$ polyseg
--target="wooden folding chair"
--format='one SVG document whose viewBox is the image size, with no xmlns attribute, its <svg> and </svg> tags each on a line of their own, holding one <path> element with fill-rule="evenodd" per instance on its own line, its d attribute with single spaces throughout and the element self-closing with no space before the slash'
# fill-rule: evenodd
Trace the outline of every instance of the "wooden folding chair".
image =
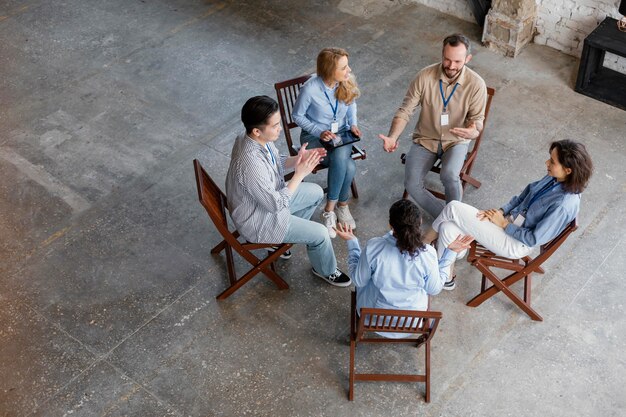
<svg viewBox="0 0 626 417">
<path fill-rule="evenodd" d="M 292 244 L 260 243 L 239 242 L 239 232 L 229 230 L 226 214 L 227 206 L 227 200 L 226 196 L 206 172 L 197 159 L 194 159 L 194 167 L 199 199 L 214 224 L 224 239 L 210 251 L 214 255 L 225 249 L 230 286 L 216 297 L 220 300 L 225 299 L 250 280 L 257 274 L 261 272 L 275 283 L 279 289 L 289 289 L 288 284 L 275 272 L 274 261 L 291 248 Z M 241 277 L 237 279 L 233 257 L 233 249 L 243 258 L 250 263 L 253 267 Z M 258 249 L 266 249 L 276 247 L 277 249 L 261 260 L 250 251 Z"/>
<path fill-rule="evenodd" d="M 294 156 L 298 154 L 299 146 L 294 146 L 291 134 L 292 129 L 299 128 L 293 119 L 292 112 L 301 88 L 304 84 L 313 75 L 309 74 L 274 84 L 278 100 L 283 128 L 284 134 L 287 142 L 290 155 Z M 365 150 L 353 144 L 351 156 L 353 160 L 367 159 Z M 352 193 L 354 198 L 358 198 L 358 191 L 355 179 L 353 179 L 351 186 Z M 327 167 L 319 163 L 312 172 L 314 173 L 327 168 Z M 289 178 L 294 174 L 288 174 Z"/>
<path fill-rule="evenodd" d="M 469 150 L 462 168 L 460 172 L 460 178 L 462 183 L 462 187 L 464 191 L 469 183 L 476 188 L 480 188 L 481 182 L 471 176 L 471 174 L 480 146 L 485 129 L 493 97 L 495 94 L 495 89 L 487 86 L 487 101 L 485 111 L 485 118 L 483 122 L 483 128 L 477 138 L 471 142 L 473 143 Z M 439 174 L 441 171 L 441 159 L 437 159 L 430 171 Z M 445 200 L 445 194 L 435 190 L 429 189 L 427 190 L 438 198 Z M 406 155 L 404 152 L 401 156 L 402 165 L 406 163 Z M 405 188 L 403 195 L 404 199 L 408 198 L 408 192 Z"/>
<path fill-rule="evenodd" d="M 351 294 L 350 365 L 349 388 L 349 401 L 354 400 L 354 381 L 425 382 L 425 401 L 430 403 L 430 342 L 435 333 L 442 316 L 442 312 L 365 308 L 361 308 L 360 315 L 357 315 L 356 306 L 356 291 Z M 367 374 L 355 372 L 355 350 L 358 342 L 369 343 L 415 343 L 416 347 L 425 346 L 425 369 L 424 374 Z M 407 333 L 419 336 L 410 338 L 390 338 L 367 336 L 371 332 L 382 333 Z"/>
<path fill-rule="evenodd" d="M 549 242 L 541 246 L 539 255 L 534 258 L 527 256 L 520 259 L 512 259 L 495 255 L 477 242 L 472 243 L 468 256 L 468 261 L 482 273 L 481 292 L 466 304 L 471 307 L 476 307 L 494 295 L 501 291 L 535 321 L 543 321 L 542 317 L 531 307 L 531 301 L 532 273 L 545 273 L 541 266 L 563 243 L 571 233 L 577 229 L 576 219 L 573 219 L 559 235 Z M 511 285 L 521 280 L 524 279 L 524 290 L 522 299 L 510 289 Z M 492 270 L 492 268 L 514 271 L 503 279 L 498 278 Z M 490 280 L 493 285 L 486 289 L 486 280 Z"/>
</svg>

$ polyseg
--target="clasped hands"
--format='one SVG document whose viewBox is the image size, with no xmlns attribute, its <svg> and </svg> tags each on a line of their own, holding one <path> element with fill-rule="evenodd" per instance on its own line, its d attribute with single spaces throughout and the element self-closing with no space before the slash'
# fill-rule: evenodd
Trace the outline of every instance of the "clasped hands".
<svg viewBox="0 0 626 417">
<path fill-rule="evenodd" d="M 488 209 L 486 210 L 479 210 L 476 216 L 480 221 L 485 221 L 487 220 L 504 229 L 510 223 L 504 216 L 502 210 L 498 209 Z"/>
</svg>

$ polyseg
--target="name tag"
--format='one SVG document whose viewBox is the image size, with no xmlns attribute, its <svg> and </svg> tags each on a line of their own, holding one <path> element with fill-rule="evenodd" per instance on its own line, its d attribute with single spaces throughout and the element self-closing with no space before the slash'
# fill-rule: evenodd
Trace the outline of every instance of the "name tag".
<svg viewBox="0 0 626 417">
<path fill-rule="evenodd" d="M 513 224 L 519 227 L 521 227 L 523 224 L 525 220 L 525 218 L 523 215 L 519 214 L 518 215 L 514 220 Z"/>
<path fill-rule="evenodd" d="M 332 133 L 337 133 L 339 129 L 338 130 L 339 126 L 338 122 L 332 122 L 331 125 L 330 129 Z"/>
<path fill-rule="evenodd" d="M 441 126 L 448 126 L 449 122 L 449 113 L 446 112 L 441 114 Z"/>
</svg>

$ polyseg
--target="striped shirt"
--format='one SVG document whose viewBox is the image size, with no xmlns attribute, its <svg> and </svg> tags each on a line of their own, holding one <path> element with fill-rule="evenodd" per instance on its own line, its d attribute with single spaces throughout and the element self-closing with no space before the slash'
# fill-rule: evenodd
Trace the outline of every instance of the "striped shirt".
<svg viewBox="0 0 626 417">
<path fill-rule="evenodd" d="M 286 235 L 290 219 L 290 207 L 291 192 L 286 186 L 284 176 L 286 156 L 280 156 L 279 151 L 273 143 L 268 143 L 266 148 L 243 133 L 236 138 L 231 154 L 231 160 L 226 180 L 226 191 L 230 215 L 240 234 L 249 242 L 268 243 L 281 243 Z"/>
</svg>

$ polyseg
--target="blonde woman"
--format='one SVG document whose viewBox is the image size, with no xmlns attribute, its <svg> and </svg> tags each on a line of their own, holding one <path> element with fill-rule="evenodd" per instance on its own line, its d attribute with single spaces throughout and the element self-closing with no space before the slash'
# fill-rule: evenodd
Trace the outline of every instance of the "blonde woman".
<svg viewBox="0 0 626 417">
<path fill-rule="evenodd" d="M 322 147 L 322 141 L 327 142 L 350 130 L 355 136 L 361 136 L 361 132 L 357 126 L 357 109 L 356 100 L 360 93 L 348 62 L 348 52 L 340 48 L 324 48 L 317 57 L 317 74 L 306 82 L 301 90 L 293 110 L 293 118 L 302 129 L 300 140 L 301 144 L 308 143 L 308 149 Z M 336 236 L 335 227 L 338 221 L 349 225 L 354 229 L 356 225 L 348 207 L 350 188 L 357 167 L 351 157 L 351 146 L 342 146 L 330 150 L 321 163 L 328 166 L 328 195 L 322 219 L 332 238 Z"/>
</svg>

